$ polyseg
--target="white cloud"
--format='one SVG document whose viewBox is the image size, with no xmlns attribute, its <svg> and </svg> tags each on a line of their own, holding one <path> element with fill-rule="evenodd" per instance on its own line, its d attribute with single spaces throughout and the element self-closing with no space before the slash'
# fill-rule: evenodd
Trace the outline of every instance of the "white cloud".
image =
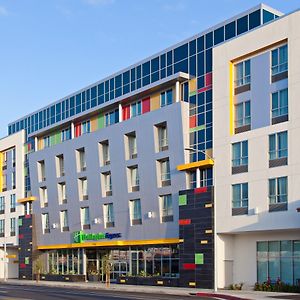
<svg viewBox="0 0 300 300">
<path fill-rule="evenodd" d="M 6 8 L 2 6 L 0 6 L 0 16 L 4 16 L 8 15 L 8 12 Z"/>
<path fill-rule="evenodd" d="M 84 0 L 84 2 L 90 5 L 109 5 L 114 3 L 116 1 L 114 0 Z"/>
</svg>

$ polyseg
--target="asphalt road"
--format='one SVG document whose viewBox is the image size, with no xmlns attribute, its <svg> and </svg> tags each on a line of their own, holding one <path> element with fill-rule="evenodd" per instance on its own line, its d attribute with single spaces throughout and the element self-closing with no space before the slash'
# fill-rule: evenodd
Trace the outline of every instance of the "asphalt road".
<svg viewBox="0 0 300 300">
<path fill-rule="evenodd" d="M 115 291 L 97 290 L 73 289 L 57 287 L 33 286 L 12 285 L 0 284 L 0 300 L 36 300 L 56 300 L 60 299 L 69 300 L 97 299 L 106 300 L 127 300 L 131 299 L 142 300 L 166 300 L 170 299 L 177 300 L 187 300 L 200 299 L 199 297 L 193 296 L 180 296 L 160 294 L 152 294 Z M 210 299 L 208 298 L 200 298 L 203 299 Z"/>
</svg>

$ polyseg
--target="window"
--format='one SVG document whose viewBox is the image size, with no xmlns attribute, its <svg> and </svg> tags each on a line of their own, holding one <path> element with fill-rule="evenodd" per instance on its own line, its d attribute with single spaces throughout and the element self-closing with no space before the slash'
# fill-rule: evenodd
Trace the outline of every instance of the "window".
<svg viewBox="0 0 300 300">
<path fill-rule="evenodd" d="M 288 49 L 287 45 L 284 45 L 276 49 L 272 50 L 271 56 L 272 60 L 272 75 L 275 75 L 284 72 L 288 70 Z"/>
<path fill-rule="evenodd" d="M 172 89 L 165 91 L 161 93 L 160 100 L 161 107 L 172 104 L 173 100 L 173 94 Z"/>
<path fill-rule="evenodd" d="M 61 231 L 64 232 L 69 231 L 68 218 L 68 214 L 67 210 L 62 210 L 61 212 L 60 210 L 60 215 Z"/>
<path fill-rule="evenodd" d="M 81 172 L 86 170 L 86 160 L 85 149 L 83 148 L 79 149 L 77 151 L 78 172 Z"/>
<path fill-rule="evenodd" d="M 157 130 L 158 142 L 158 152 L 168 150 L 168 141 L 167 126 L 166 122 L 163 123 L 156 126 Z"/>
<path fill-rule="evenodd" d="M 130 200 L 129 205 L 130 211 L 130 215 L 131 225 L 135 225 L 142 224 L 142 220 L 141 207 L 140 199 L 136 199 L 134 200 Z"/>
<path fill-rule="evenodd" d="M 50 147 L 51 143 L 50 142 L 50 136 L 45 136 L 43 139 L 44 144 L 44 148 Z"/>
<path fill-rule="evenodd" d="M 80 178 L 79 181 L 79 194 L 80 200 L 88 200 L 88 185 L 87 178 L 83 177 L 85 178 Z"/>
<path fill-rule="evenodd" d="M 5 212 L 5 198 L 6 197 L 2 196 L 0 198 L 0 214 L 4 214 Z"/>
<path fill-rule="evenodd" d="M 16 174 L 14 170 L 11 174 L 11 179 L 12 183 L 11 181 L 12 185 L 12 189 L 15 189 L 16 187 Z"/>
<path fill-rule="evenodd" d="M 266 282 L 268 279 L 275 283 L 280 277 L 280 280 L 286 284 L 295 285 L 299 285 L 300 271 L 300 262 L 299 258 L 300 252 L 300 240 L 283 240 L 281 241 L 263 241 L 257 242 L 257 282 L 261 283 Z"/>
<path fill-rule="evenodd" d="M 140 191 L 139 190 L 139 174 L 137 165 L 129 168 L 130 176 L 130 192 Z"/>
<path fill-rule="evenodd" d="M 107 172 L 102 174 L 103 175 L 104 191 L 104 197 L 107 196 L 112 196 L 112 182 L 111 173 L 109 172 Z"/>
<path fill-rule="evenodd" d="M 127 134 L 125 137 L 127 144 L 127 159 L 133 159 L 137 158 L 137 144 L 136 133 L 134 132 Z"/>
<path fill-rule="evenodd" d="M 272 93 L 272 118 L 275 118 L 288 115 L 288 89 L 285 89 Z"/>
<path fill-rule="evenodd" d="M 40 190 L 40 197 L 41 207 L 47 207 L 48 205 L 48 197 L 47 188 L 45 187 L 41 187 Z"/>
<path fill-rule="evenodd" d="M 232 144 L 232 167 L 236 167 L 248 165 L 248 141 L 241 141 L 243 142 L 239 142 Z"/>
<path fill-rule="evenodd" d="M 61 141 L 63 142 L 71 139 L 71 130 L 72 129 L 68 128 L 61 131 Z"/>
<path fill-rule="evenodd" d="M 81 130 L 82 134 L 90 133 L 90 120 L 88 120 L 81 123 Z"/>
<path fill-rule="evenodd" d="M 115 227 L 114 226 L 114 216 L 113 203 L 103 204 L 104 224 L 105 228 Z"/>
<path fill-rule="evenodd" d="M 47 213 L 43 213 L 42 216 L 42 227 L 44 235 L 46 233 L 50 233 L 50 229 L 49 214 Z"/>
<path fill-rule="evenodd" d="M 172 199 L 172 195 L 170 194 L 166 195 L 163 195 L 159 197 L 160 199 L 161 219 L 162 224 L 163 223 L 165 222 L 169 222 L 173 221 L 173 212 Z"/>
<path fill-rule="evenodd" d="M 5 221 L 6 220 L 2 219 L 0 221 L 0 237 L 4 237 L 5 233 Z"/>
<path fill-rule="evenodd" d="M 61 204 L 65 204 L 67 203 L 66 190 L 66 186 L 65 182 L 62 182 L 58 184 L 58 191 L 59 203 Z"/>
<path fill-rule="evenodd" d="M 142 108 L 141 101 L 136 101 L 138 102 L 133 103 L 130 105 L 131 111 L 131 117 L 135 117 L 136 116 L 141 115 L 142 111 Z"/>
<path fill-rule="evenodd" d="M 119 111 L 117 108 L 116 110 L 109 112 L 105 114 L 105 125 L 106 127 L 114 124 L 119 122 Z"/>
<path fill-rule="evenodd" d="M 64 158 L 63 154 L 56 156 L 56 163 L 57 177 L 61 177 L 65 176 L 65 169 L 64 162 Z"/>
<path fill-rule="evenodd" d="M 237 87 L 242 86 L 248 84 L 250 84 L 251 80 L 250 60 L 246 60 L 235 65 L 235 86 Z"/>
<path fill-rule="evenodd" d="M 109 165 L 110 163 L 110 156 L 109 145 L 109 141 L 107 140 L 105 141 L 104 141 L 99 144 L 100 150 L 100 165 L 102 166 Z"/>
<path fill-rule="evenodd" d="M 39 161 L 38 164 L 38 181 L 41 182 L 45 181 L 46 180 L 45 169 L 45 161 Z"/>
<path fill-rule="evenodd" d="M 278 177 L 280 178 L 275 178 L 269 179 L 269 204 L 271 205 L 276 204 L 287 203 L 288 197 L 288 181 L 287 177 Z"/>
<path fill-rule="evenodd" d="M 90 220 L 89 207 L 84 207 L 80 209 L 81 211 L 81 219 L 82 229 L 90 229 Z"/>
<path fill-rule="evenodd" d="M 10 218 L 10 236 L 15 236 L 16 234 L 16 218 Z"/>
<path fill-rule="evenodd" d="M 160 167 L 160 171 L 161 185 L 162 187 L 165 186 L 171 185 L 170 168 L 169 160 L 168 158 L 161 161 L 159 161 Z"/>
<path fill-rule="evenodd" d="M 11 150 L 12 156 L 12 166 L 15 167 L 16 159 L 16 148 L 14 148 Z"/>
<path fill-rule="evenodd" d="M 232 185 L 232 214 L 234 215 L 247 214 L 248 212 L 248 183 L 243 183 L 239 184 L 236 184 Z M 241 210 L 241 208 L 243 209 L 245 210 Z"/>
<path fill-rule="evenodd" d="M 7 174 L 3 174 L 2 177 L 2 192 L 7 191 Z"/>
<path fill-rule="evenodd" d="M 3 154 L 3 167 L 6 167 L 7 166 L 8 156 L 8 152 L 6 151 L 4 152 L 3 152 L 2 156 Z"/>
<path fill-rule="evenodd" d="M 288 156 L 288 140 L 287 131 L 283 131 L 285 132 L 276 133 L 271 135 L 269 135 L 269 160 L 276 160 L 289 157 Z"/>
<path fill-rule="evenodd" d="M 10 212 L 15 212 L 16 210 L 16 194 L 11 194 L 10 197 Z"/>
<path fill-rule="evenodd" d="M 235 128 L 243 127 L 246 126 L 251 125 L 251 105 L 250 101 L 246 101 L 235 105 Z"/>
</svg>

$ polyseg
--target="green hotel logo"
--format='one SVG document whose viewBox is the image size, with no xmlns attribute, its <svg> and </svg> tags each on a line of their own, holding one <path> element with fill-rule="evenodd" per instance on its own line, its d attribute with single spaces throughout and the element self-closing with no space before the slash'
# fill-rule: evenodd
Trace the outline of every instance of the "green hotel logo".
<svg viewBox="0 0 300 300">
<path fill-rule="evenodd" d="M 117 238 L 119 238 L 122 236 L 121 233 L 101 233 L 103 232 L 97 233 L 85 233 L 82 231 L 77 231 L 73 233 L 73 242 L 76 243 L 82 243 L 86 241 L 97 241 L 105 239 L 109 239 L 109 240 Z"/>
</svg>

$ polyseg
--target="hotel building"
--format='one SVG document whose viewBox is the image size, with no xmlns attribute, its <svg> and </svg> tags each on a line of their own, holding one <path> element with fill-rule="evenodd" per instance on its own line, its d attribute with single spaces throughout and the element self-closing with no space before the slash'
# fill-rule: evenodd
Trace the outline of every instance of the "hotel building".
<svg viewBox="0 0 300 300">
<path fill-rule="evenodd" d="M 299 195 L 296 187 L 300 177 L 297 171 L 300 146 L 297 140 L 300 130 L 297 117 L 300 113 L 296 98 L 300 76 L 298 69 L 300 44 L 299 11 L 286 15 L 262 4 L 85 88 L 80 90 L 8 125 L 9 138 L 19 135 L 25 140 L 20 156 L 24 159 L 25 170 L 20 185 L 19 205 L 27 210 L 19 219 L 19 279 L 31 278 L 39 266 L 43 274 L 42 279 L 81 280 L 103 279 L 104 267 L 109 260 L 111 267 L 111 279 L 123 283 L 200 287 L 204 288 L 223 287 L 233 283 L 244 282 L 248 285 L 280 277 L 285 283 L 298 284 L 300 278 Z"/>
</svg>

